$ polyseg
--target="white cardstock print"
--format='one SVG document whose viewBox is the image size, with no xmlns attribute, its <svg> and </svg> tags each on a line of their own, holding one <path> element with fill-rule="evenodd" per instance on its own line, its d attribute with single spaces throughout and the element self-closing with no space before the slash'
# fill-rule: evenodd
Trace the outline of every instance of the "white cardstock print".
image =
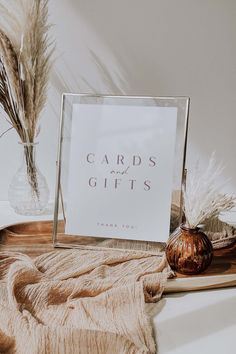
<svg viewBox="0 0 236 354">
<path fill-rule="evenodd" d="M 70 152 L 66 222 L 65 234 L 76 235 L 120 238 L 127 239 L 153 241 L 165 241 L 169 235 L 171 202 L 177 122 L 177 107 L 171 107 L 84 104 L 83 104 L 73 104 L 71 143 Z"/>
</svg>

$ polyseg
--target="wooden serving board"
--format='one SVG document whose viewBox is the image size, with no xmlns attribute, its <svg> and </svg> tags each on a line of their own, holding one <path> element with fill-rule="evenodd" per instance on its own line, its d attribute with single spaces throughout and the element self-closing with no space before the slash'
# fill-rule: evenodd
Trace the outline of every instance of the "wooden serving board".
<svg viewBox="0 0 236 354">
<path fill-rule="evenodd" d="M 222 249 L 215 250 L 212 264 L 207 271 L 197 276 L 186 276 L 176 273 L 176 277 L 168 280 L 165 290 L 165 293 L 202 290 L 236 286 L 236 243 L 233 246 Z M 52 229 L 53 225 L 52 221 L 41 221 L 39 222 L 31 222 L 14 225 L 0 230 L 0 252 L 5 251 L 21 252 L 26 254 L 33 258 L 45 253 L 55 250 L 52 244 Z M 70 244 L 78 243 L 78 236 L 70 237 Z M 67 241 L 69 237 L 62 234 L 60 236 L 61 242 Z M 80 237 L 81 243 L 85 244 L 88 238 L 84 237 Z M 157 251 L 163 250 L 163 245 L 161 245 Z"/>
</svg>

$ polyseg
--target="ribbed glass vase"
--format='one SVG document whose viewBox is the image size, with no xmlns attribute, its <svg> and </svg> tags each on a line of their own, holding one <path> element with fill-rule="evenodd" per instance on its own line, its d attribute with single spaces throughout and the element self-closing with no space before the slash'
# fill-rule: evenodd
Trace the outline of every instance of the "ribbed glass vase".
<svg viewBox="0 0 236 354">
<path fill-rule="evenodd" d="M 213 255 L 213 248 L 211 242 L 208 238 L 206 234 L 204 233 L 197 227 L 193 229 L 187 227 L 181 224 L 181 227 L 176 230 L 169 240 L 167 244 L 166 251 L 166 255 L 168 262 L 170 266 L 173 270 L 183 274 L 189 275 L 193 275 L 198 274 L 204 271 L 208 268 L 211 263 Z"/>
<path fill-rule="evenodd" d="M 19 168 L 13 178 L 10 184 L 8 192 L 8 196 L 10 204 L 16 213 L 23 215 L 38 215 L 43 213 L 48 203 L 49 197 L 49 191 L 47 183 L 45 178 L 42 174 L 38 168 L 36 159 L 37 157 L 36 150 L 38 143 L 19 143 L 22 147 L 22 153 L 21 164 Z"/>
</svg>

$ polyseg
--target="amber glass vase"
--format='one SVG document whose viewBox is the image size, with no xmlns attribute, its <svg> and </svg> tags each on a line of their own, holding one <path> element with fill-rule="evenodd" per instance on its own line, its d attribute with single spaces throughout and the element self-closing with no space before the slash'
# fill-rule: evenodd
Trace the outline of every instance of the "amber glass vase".
<svg viewBox="0 0 236 354">
<path fill-rule="evenodd" d="M 213 248 L 211 243 L 207 236 L 198 228 L 191 229 L 181 224 L 181 227 L 176 230 L 167 243 L 166 252 L 167 259 L 170 266 L 173 270 L 183 274 L 190 275 L 198 274 L 204 271 L 208 268 L 211 263 L 213 256 Z"/>
</svg>

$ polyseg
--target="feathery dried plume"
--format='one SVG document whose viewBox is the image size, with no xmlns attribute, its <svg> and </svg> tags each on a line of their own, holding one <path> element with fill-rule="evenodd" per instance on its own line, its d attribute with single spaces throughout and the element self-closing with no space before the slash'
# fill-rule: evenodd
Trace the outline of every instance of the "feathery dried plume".
<svg viewBox="0 0 236 354">
<path fill-rule="evenodd" d="M 183 193 L 184 201 L 184 209 L 187 227 L 194 228 L 203 223 L 208 219 L 215 217 L 218 217 L 221 212 L 232 209 L 235 205 L 236 199 L 233 197 L 220 192 L 222 188 L 228 181 L 219 184 L 219 178 L 222 174 L 224 167 L 216 162 L 215 154 L 212 154 L 208 166 L 205 171 L 200 171 L 198 167 L 191 173 L 188 174 L 185 188 Z"/>
<path fill-rule="evenodd" d="M 46 92 L 51 62 L 51 58 L 54 48 L 48 36 L 48 31 L 50 27 L 48 24 L 48 0 L 21 0 L 15 1 L 4 1 L 0 6 L 0 12 L 2 15 L 0 21 L 0 26 L 2 27 L 1 34 L 10 46 L 4 51 L 0 49 L 2 64 L 5 68 L 7 76 L 11 85 L 11 97 L 19 112 L 20 117 L 19 118 L 23 123 L 25 131 L 23 135 L 25 138 L 24 142 L 33 142 L 36 134 L 41 112 L 45 104 L 46 98 Z M 8 58 L 12 52 L 17 59 L 8 67 Z M 14 75 L 8 76 L 9 72 L 9 67 Z M 14 96 L 15 91 L 20 94 Z M 14 5 L 14 11 L 11 10 Z"/>
<path fill-rule="evenodd" d="M 34 143 L 39 127 L 40 114 L 45 105 L 48 80 L 51 63 L 51 59 L 54 48 L 49 38 L 48 33 L 50 27 L 48 24 L 48 0 L 12 0 L 11 2 L 3 0 L 0 6 L 0 105 L 8 116 L 10 124 L 15 129 L 23 143 Z M 37 182 L 35 179 L 35 163 L 33 155 L 32 146 L 25 146 L 25 154 L 29 177 L 34 190 L 37 192 Z"/>
<path fill-rule="evenodd" d="M 23 110 L 23 97 L 21 87 L 21 85 L 18 74 L 18 59 L 16 54 L 10 41 L 3 31 L 0 30 L 0 103 L 7 114 L 11 122 L 12 126 L 14 126 L 17 132 L 21 139 L 25 138 L 24 137 L 24 131 L 22 118 Z"/>
</svg>

